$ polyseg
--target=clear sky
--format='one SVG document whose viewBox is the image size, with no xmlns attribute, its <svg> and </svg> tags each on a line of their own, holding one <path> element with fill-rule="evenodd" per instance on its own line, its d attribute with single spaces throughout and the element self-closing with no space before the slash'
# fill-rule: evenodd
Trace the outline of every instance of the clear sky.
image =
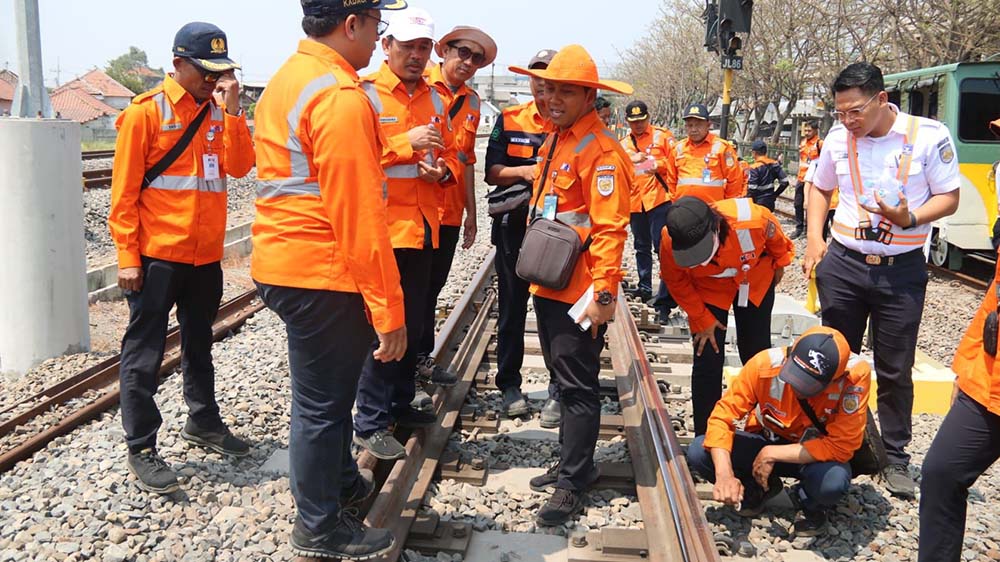
<svg viewBox="0 0 1000 562">
<path fill-rule="evenodd" d="M 39 0 L 41 15 L 41 35 L 46 84 L 55 85 L 57 69 L 63 83 L 126 52 L 131 45 L 145 50 L 153 67 L 170 68 L 172 40 L 177 28 L 190 21 L 208 21 L 220 26 L 229 36 L 230 56 L 243 65 L 245 80 L 265 81 L 293 51 L 301 35 L 301 8 L 297 0 L 173 0 L 162 2 L 143 0 Z M 644 34 L 658 14 L 660 0 L 635 0 L 617 6 L 614 2 L 551 0 L 512 0 L 498 1 L 414 0 L 411 4 L 428 10 L 436 22 L 436 32 L 439 37 L 456 25 L 474 25 L 487 31 L 499 45 L 496 74 L 506 74 L 507 65 L 525 63 L 539 48 L 556 48 L 576 42 L 586 46 L 603 71 L 618 63 L 620 54 Z M 17 71 L 13 0 L 0 0 L 0 66 Z M 372 62 L 381 62 L 381 49 L 377 49 Z"/>
</svg>

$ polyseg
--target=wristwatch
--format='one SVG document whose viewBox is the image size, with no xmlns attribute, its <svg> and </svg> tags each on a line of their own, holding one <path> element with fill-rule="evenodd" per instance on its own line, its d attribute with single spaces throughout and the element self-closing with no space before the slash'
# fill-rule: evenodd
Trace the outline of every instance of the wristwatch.
<svg viewBox="0 0 1000 562">
<path fill-rule="evenodd" d="M 907 226 L 903 227 L 903 230 L 909 230 L 914 228 L 918 226 L 917 221 L 915 214 L 911 211 L 909 214 L 910 224 Z"/>
<path fill-rule="evenodd" d="M 452 175 L 451 170 L 446 168 L 446 172 L 444 176 L 439 180 L 438 179 L 438 183 L 444 183 L 448 181 L 452 178 Z"/>
<path fill-rule="evenodd" d="M 612 304 L 615 300 L 615 298 L 610 291 L 606 290 L 602 290 L 595 294 L 594 299 L 598 304 L 606 306 Z"/>
</svg>

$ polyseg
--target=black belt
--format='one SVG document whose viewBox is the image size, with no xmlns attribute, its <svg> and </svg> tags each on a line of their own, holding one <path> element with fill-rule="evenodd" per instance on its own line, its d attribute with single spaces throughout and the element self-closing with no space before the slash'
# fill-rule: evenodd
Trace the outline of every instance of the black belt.
<svg viewBox="0 0 1000 562">
<path fill-rule="evenodd" d="M 926 261 L 921 247 L 904 253 L 892 256 L 886 256 L 870 254 L 864 254 L 848 248 L 839 242 L 834 240 L 830 246 L 840 251 L 840 253 L 867 265 L 874 266 L 882 266 L 905 265 Z"/>
</svg>

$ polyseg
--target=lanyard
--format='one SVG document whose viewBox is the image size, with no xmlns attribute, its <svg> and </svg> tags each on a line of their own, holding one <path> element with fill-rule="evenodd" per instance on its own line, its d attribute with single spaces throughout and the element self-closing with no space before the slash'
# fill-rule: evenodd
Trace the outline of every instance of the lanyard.
<svg viewBox="0 0 1000 562">
<path fill-rule="evenodd" d="M 858 158 L 857 138 L 852 134 L 848 132 L 848 159 L 851 181 L 855 197 L 855 202 L 858 212 L 859 228 L 871 228 L 871 220 L 869 214 L 860 204 L 860 198 L 864 191 L 863 179 L 860 170 Z M 904 188 L 907 183 L 913 158 L 914 146 L 919 126 L 917 118 L 910 115 L 907 132 L 903 139 L 902 154 L 897 173 L 897 179 Z"/>
</svg>

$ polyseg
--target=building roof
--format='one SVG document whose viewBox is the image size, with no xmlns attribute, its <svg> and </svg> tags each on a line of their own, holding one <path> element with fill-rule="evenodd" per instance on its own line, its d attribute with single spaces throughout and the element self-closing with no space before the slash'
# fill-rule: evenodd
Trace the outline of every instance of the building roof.
<svg viewBox="0 0 1000 562">
<path fill-rule="evenodd" d="M 18 82 L 17 74 L 5 69 L 0 71 L 0 100 L 12 101 L 14 96 L 14 90 Z"/>
<path fill-rule="evenodd" d="M 136 96 L 133 92 L 112 78 L 104 72 L 98 69 L 94 69 L 89 72 L 71 81 L 64 84 L 55 90 L 52 94 L 57 94 L 69 89 L 80 89 L 93 96 L 116 97 L 126 97 L 130 98 Z"/>
<path fill-rule="evenodd" d="M 82 89 L 71 88 L 56 90 L 51 96 L 51 104 L 54 112 L 58 113 L 62 118 L 84 123 L 109 115 L 117 115 L 120 111 L 99 100 Z"/>
</svg>

